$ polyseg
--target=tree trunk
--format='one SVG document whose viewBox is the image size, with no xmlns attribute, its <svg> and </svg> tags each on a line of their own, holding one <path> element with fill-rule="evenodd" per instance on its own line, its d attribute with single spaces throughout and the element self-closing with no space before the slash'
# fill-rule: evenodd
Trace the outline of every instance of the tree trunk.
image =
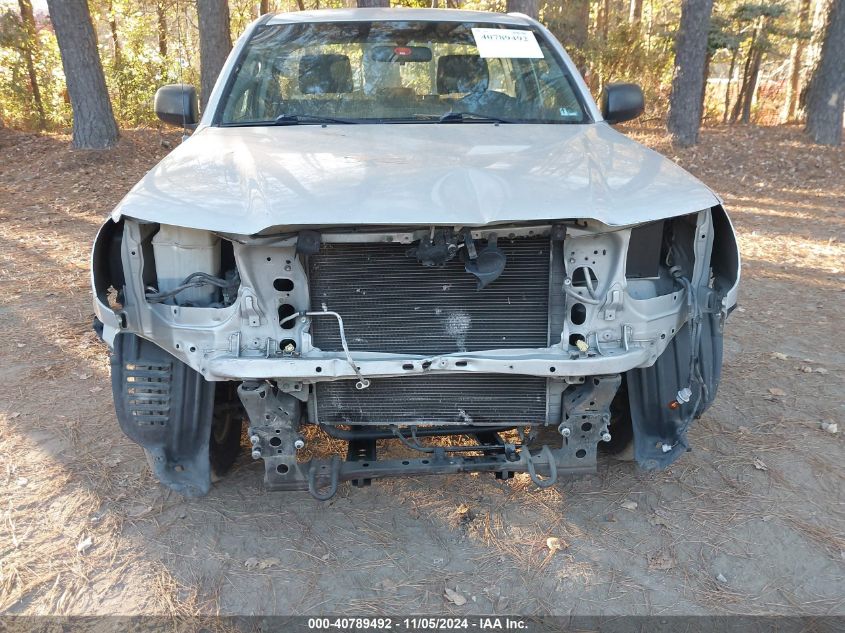
<svg viewBox="0 0 845 633">
<path fill-rule="evenodd" d="M 636 24 L 640 22 L 642 18 L 643 4 L 643 0 L 630 0 L 629 9 L 629 22 L 632 24 Z"/>
<path fill-rule="evenodd" d="M 763 33 L 763 23 L 764 17 L 760 16 L 753 32 L 746 56 L 740 89 L 731 116 L 731 123 L 737 122 L 744 111 L 747 103 L 749 104 L 749 115 L 750 113 L 750 103 L 749 99 L 753 97 L 752 80 L 753 70 L 757 53 Z"/>
<path fill-rule="evenodd" d="M 107 18 L 113 45 L 113 67 L 110 74 L 116 85 L 117 96 L 116 103 L 116 110 L 120 116 L 123 112 L 125 100 L 124 77 L 122 72 L 123 64 L 122 48 L 119 40 L 117 23 L 112 1 L 109 0 Z"/>
<path fill-rule="evenodd" d="M 156 4 L 157 23 L 158 43 L 159 54 L 162 58 L 166 58 L 167 54 L 167 19 L 165 9 L 164 0 L 159 0 Z"/>
<path fill-rule="evenodd" d="M 808 28 L 811 0 L 798 0 L 799 4 L 798 11 L 798 17 L 797 34 L 790 51 L 789 78 L 787 85 L 787 92 L 781 116 L 781 122 L 787 123 L 795 120 L 797 114 L 803 54 L 806 47 L 806 32 Z"/>
<path fill-rule="evenodd" d="M 742 105 L 742 111 L 741 122 L 745 124 L 750 123 L 751 108 L 756 94 L 760 69 L 764 50 L 760 47 L 753 51 L 750 71 Z"/>
<path fill-rule="evenodd" d="M 204 109 L 220 72 L 231 49 L 231 44 L 228 0 L 196 0 L 200 45 L 200 64 L 201 76 L 200 97 L 201 107 Z"/>
<path fill-rule="evenodd" d="M 46 125 L 46 117 L 36 71 L 35 63 L 38 47 L 34 16 L 30 0 L 19 0 L 20 15 L 25 36 L 23 51 L 31 88 L 33 100 L 38 116 L 39 128 L 44 129 Z"/>
<path fill-rule="evenodd" d="M 259 16 L 266 14 L 270 12 L 269 0 L 260 0 L 259 7 Z"/>
<path fill-rule="evenodd" d="M 673 141 L 682 146 L 697 144 L 702 114 L 701 83 L 704 76 L 704 67 L 707 57 L 708 39 L 713 0 L 683 0 L 680 24 L 675 44 L 675 60 L 669 111 L 667 126 L 673 137 Z"/>
<path fill-rule="evenodd" d="M 386 8 L 390 6 L 389 0 L 357 0 L 357 7 L 362 8 L 372 8 L 381 7 Z"/>
<path fill-rule="evenodd" d="M 757 90 L 759 75 L 763 57 L 768 44 L 768 16 L 761 15 L 758 20 L 750 43 L 743 76 L 742 86 L 732 114 L 732 122 L 736 122 L 741 117 L 741 122 L 746 124 L 750 123 L 751 109 Z"/>
<path fill-rule="evenodd" d="M 112 147 L 118 140 L 118 130 L 114 117 L 105 81 L 94 29 L 86 0 L 46 0 L 61 55 L 66 82 L 73 113 L 73 146 L 82 149 L 102 149 Z"/>
<path fill-rule="evenodd" d="M 601 42 L 607 42 L 609 31 L 610 0 L 601 0 L 599 6 L 597 13 L 596 30 L 598 36 Z"/>
<path fill-rule="evenodd" d="M 723 124 L 727 122 L 730 109 L 730 91 L 737 60 L 739 53 L 739 46 L 736 46 L 732 52 L 725 91 L 724 111 L 722 121 Z"/>
<path fill-rule="evenodd" d="M 586 58 L 585 54 L 589 30 L 589 0 L 557 0 L 546 4 L 544 11 L 544 23 L 561 42 L 577 66 L 583 71 L 585 66 Z"/>
<path fill-rule="evenodd" d="M 712 58 L 712 53 L 708 48 L 703 68 L 703 75 L 701 85 L 701 94 L 700 99 L 701 105 L 702 119 L 706 109 L 705 109 L 707 89 L 708 80 L 709 80 L 710 65 Z"/>
<path fill-rule="evenodd" d="M 525 14 L 535 19 L 539 17 L 538 0 L 507 0 L 506 4 L 508 13 L 512 13 L 512 12 Z"/>
<path fill-rule="evenodd" d="M 833 0 L 830 9 L 819 61 L 814 71 L 807 89 L 807 131 L 816 144 L 837 145 L 842 144 L 843 124 L 843 111 L 845 107 L 845 54 L 845 0 Z"/>
<path fill-rule="evenodd" d="M 112 1 L 110 0 L 108 7 L 108 22 L 113 44 L 113 48 L 115 61 L 115 65 L 119 67 L 122 53 L 121 45 L 119 40 L 117 23 Z"/>
<path fill-rule="evenodd" d="M 831 4 L 833 0 L 813 0 L 809 29 L 810 37 L 805 47 L 798 99 L 796 119 L 801 120 L 806 120 L 806 104 L 808 84 L 813 70 L 819 65 L 824 34 L 826 33 Z"/>
</svg>

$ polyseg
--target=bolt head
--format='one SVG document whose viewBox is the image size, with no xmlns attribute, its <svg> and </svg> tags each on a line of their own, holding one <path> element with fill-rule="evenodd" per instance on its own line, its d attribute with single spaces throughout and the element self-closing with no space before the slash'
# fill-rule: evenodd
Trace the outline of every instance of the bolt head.
<svg viewBox="0 0 845 633">
<path fill-rule="evenodd" d="M 261 451 L 258 449 L 254 449 L 251 454 L 253 460 L 257 460 L 261 458 Z"/>
<path fill-rule="evenodd" d="M 305 441 L 301 439 L 296 439 L 294 443 L 294 447 L 296 450 L 300 450 L 305 447 Z"/>
<path fill-rule="evenodd" d="M 559 429 L 559 431 L 564 438 L 569 437 L 571 434 L 571 429 L 568 427 L 563 427 Z"/>
<path fill-rule="evenodd" d="M 257 435 L 253 435 L 250 437 L 250 441 L 253 445 L 254 446 L 260 444 L 260 437 Z"/>
<path fill-rule="evenodd" d="M 612 438 L 610 433 L 606 432 L 602 434 L 601 439 L 604 442 L 610 442 Z"/>
</svg>

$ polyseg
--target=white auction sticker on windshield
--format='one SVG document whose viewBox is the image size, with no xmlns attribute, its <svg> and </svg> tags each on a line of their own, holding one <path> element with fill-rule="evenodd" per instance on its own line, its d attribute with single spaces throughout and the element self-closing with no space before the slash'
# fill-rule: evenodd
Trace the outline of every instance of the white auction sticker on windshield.
<svg viewBox="0 0 845 633">
<path fill-rule="evenodd" d="M 543 53 L 533 32 L 524 30 L 491 28 L 471 28 L 481 58 L 534 58 L 539 59 L 544 57 Z"/>
</svg>

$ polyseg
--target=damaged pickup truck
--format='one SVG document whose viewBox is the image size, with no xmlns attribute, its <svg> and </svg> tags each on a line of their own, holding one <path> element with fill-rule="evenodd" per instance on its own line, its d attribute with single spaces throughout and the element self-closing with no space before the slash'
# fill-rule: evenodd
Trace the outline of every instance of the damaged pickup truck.
<svg viewBox="0 0 845 633">
<path fill-rule="evenodd" d="M 724 322 L 738 300 L 739 256 L 734 230 L 718 196 L 676 165 L 611 128 L 643 112 L 643 94 L 635 84 L 608 84 L 598 108 L 565 50 L 541 24 L 525 16 L 460 11 L 362 9 L 267 15 L 254 22 L 237 43 L 199 119 L 195 90 L 187 85 L 163 86 L 156 95 L 156 113 L 166 122 L 195 129 L 193 134 L 142 179 L 121 202 L 96 237 L 91 264 L 97 327 L 110 347 L 113 395 L 120 427 L 143 448 L 159 481 L 186 495 L 203 495 L 238 456 L 245 427 L 252 457 L 263 461 L 268 489 L 309 491 L 318 499 L 330 498 L 343 480 L 362 485 L 390 476 L 486 471 L 504 479 L 522 471 L 543 488 L 565 476 L 595 471 L 598 452 L 628 454 L 646 469 L 663 468 L 688 450 L 688 427 L 713 401 L 719 384 Z M 308 424 L 348 444 L 347 454 L 304 460 Z M 406 459 L 379 459 L 376 448 L 387 439 L 412 450 Z"/>
</svg>

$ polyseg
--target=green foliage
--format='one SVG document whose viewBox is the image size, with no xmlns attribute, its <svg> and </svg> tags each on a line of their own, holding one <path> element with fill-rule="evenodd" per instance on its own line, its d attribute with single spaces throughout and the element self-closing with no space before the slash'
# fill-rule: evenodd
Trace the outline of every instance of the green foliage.
<svg viewBox="0 0 845 633">
<path fill-rule="evenodd" d="M 787 13 L 786 6 L 778 2 L 765 2 L 763 3 L 744 3 L 738 6 L 734 11 L 734 18 L 740 22 L 750 22 L 762 17 L 775 19 Z"/>
<path fill-rule="evenodd" d="M 0 12 L 0 116 L 5 124 L 27 129 L 37 128 L 39 124 L 24 53 L 27 36 L 19 15 L 14 8 L 10 7 Z M 62 127 L 69 124 L 71 119 L 71 108 L 65 97 L 65 88 L 60 56 L 55 38 L 51 32 L 37 24 L 34 47 L 38 53 L 34 59 L 36 75 L 46 113 L 48 127 Z"/>
<path fill-rule="evenodd" d="M 733 51 L 738 49 L 741 43 L 742 39 L 739 34 L 735 32 L 734 25 L 730 19 L 719 15 L 714 15 L 711 19 L 710 31 L 708 37 L 708 49 L 711 54 L 721 50 Z"/>
</svg>

